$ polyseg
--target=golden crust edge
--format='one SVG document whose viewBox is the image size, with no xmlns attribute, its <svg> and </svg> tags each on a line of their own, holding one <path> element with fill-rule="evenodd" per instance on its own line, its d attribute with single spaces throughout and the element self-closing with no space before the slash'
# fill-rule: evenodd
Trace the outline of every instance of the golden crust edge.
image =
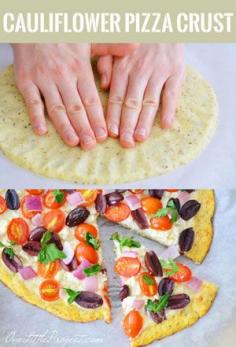
<svg viewBox="0 0 236 347">
<path fill-rule="evenodd" d="M 195 323 L 209 311 L 217 294 L 218 288 L 213 284 L 208 282 L 204 282 L 200 291 L 196 295 L 192 297 L 189 305 L 185 308 L 181 310 L 176 314 L 160 324 L 153 323 L 150 327 L 148 327 L 138 336 L 131 341 L 131 347 L 137 347 L 147 345 L 155 340 L 159 340 L 163 338 L 171 335 L 191 326 Z"/>
</svg>

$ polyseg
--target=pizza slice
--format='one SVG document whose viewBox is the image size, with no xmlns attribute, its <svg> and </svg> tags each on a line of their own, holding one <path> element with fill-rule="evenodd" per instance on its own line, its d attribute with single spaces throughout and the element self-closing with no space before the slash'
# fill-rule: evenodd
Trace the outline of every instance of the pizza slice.
<svg viewBox="0 0 236 347">
<path fill-rule="evenodd" d="M 179 252 L 197 263 L 201 263 L 207 254 L 213 238 L 213 230 L 212 221 L 215 203 L 214 198 L 214 192 L 211 190 L 184 190 L 170 189 L 168 190 L 122 190 L 108 193 L 104 192 L 99 194 L 96 201 L 96 209 L 101 213 L 109 220 L 131 229 L 143 236 L 154 240 L 165 246 L 172 246 L 172 252 Z"/>
<path fill-rule="evenodd" d="M 31 190 L 22 191 L 9 190 L 0 192 L 0 280 L 17 295 L 25 300 L 62 318 L 75 321 L 86 322 L 98 319 L 103 319 L 107 322 L 111 321 L 110 303 L 107 293 L 107 280 L 106 271 L 103 265 L 101 246 L 99 238 L 99 230 L 96 222 L 97 214 L 93 207 L 87 207 L 92 204 L 88 199 L 83 201 L 83 206 L 78 206 L 81 194 L 71 194 L 63 190 Z"/>
<path fill-rule="evenodd" d="M 155 340 L 158 340 L 175 333 L 194 324 L 200 318 L 206 314 L 210 308 L 214 300 L 217 293 L 217 287 L 213 284 L 195 277 L 192 273 L 189 267 L 169 257 L 166 250 L 159 256 L 152 250 L 148 250 L 139 242 L 129 236 L 121 237 L 117 232 L 112 235 L 115 246 L 116 259 L 115 262 L 115 272 L 120 276 L 121 284 L 121 288 L 119 296 L 121 301 L 124 314 L 123 327 L 125 334 L 130 338 L 131 346 L 136 347 L 146 345 Z"/>
</svg>

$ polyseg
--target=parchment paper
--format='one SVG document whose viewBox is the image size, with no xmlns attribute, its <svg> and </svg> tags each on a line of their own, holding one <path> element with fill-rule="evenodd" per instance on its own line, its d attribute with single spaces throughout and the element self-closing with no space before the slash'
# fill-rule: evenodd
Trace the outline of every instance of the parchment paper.
<svg viewBox="0 0 236 347">
<path fill-rule="evenodd" d="M 128 232 L 123 228 L 100 219 L 99 223 L 103 242 L 103 251 L 108 271 L 110 283 L 110 294 L 113 304 L 113 321 L 110 326 L 101 321 L 86 324 L 74 323 L 61 320 L 27 303 L 16 297 L 0 283 L 0 346 L 15 346 L 20 347 L 25 345 L 38 347 L 51 346 L 78 346 L 129 347 L 129 342 L 121 328 L 120 323 L 122 315 L 118 298 L 119 287 L 118 279 L 112 270 L 114 265 L 113 258 L 112 241 L 108 240 L 112 231 L 118 231 L 123 234 Z M 219 293 L 214 304 L 209 313 L 193 326 L 161 341 L 153 343 L 152 346 L 167 347 L 175 346 L 190 347 L 231 347 L 235 346 L 236 330 L 236 230 L 235 226 L 236 216 L 236 190 L 226 191 L 221 190 L 216 192 L 217 208 L 214 220 L 215 236 L 210 252 L 202 265 L 196 265 L 185 259 L 179 259 L 192 267 L 193 272 L 200 277 L 216 283 L 219 287 Z M 148 247 L 159 252 L 164 248 L 151 241 L 135 236 Z"/>
</svg>

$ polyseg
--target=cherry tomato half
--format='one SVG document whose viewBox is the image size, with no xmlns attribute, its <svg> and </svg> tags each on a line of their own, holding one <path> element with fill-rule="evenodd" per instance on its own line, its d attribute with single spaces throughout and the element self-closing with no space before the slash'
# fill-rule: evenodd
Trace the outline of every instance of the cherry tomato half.
<svg viewBox="0 0 236 347">
<path fill-rule="evenodd" d="M 27 192 L 32 195 L 39 195 L 43 194 L 44 190 L 45 189 L 26 189 Z"/>
<path fill-rule="evenodd" d="M 141 200 L 141 204 L 144 211 L 148 214 L 153 214 L 157 212 L 157 211 L 163 207 L 161 200 L 158 199 L 153 197 L 145 197 Z"/>
<path fill-rule="evenodd" d="M 133 338 L 137 336 L 143 325 L 143 319 L 139 311 L 135 310 L 131 310 L 125 317 L 124 319 L 123 326 L 125 334 L 129 337 Z"/>
<path fill-rule="evenodd" d="M 151 218 L 150 223 L 151 221 L 151 228 L 158 230 L 164 231 L 168 230 L 172 228 L 172 224 L 170 218 L 168 216 L 164 216 L 162 217 L 155 217 Z"/>
<path fill-rule="evenodd" d="M 86 207 L 87 207 L 92 205 L 95 201 L 98 193 L 97 194 L 97 190 L 79 190 L 85 201 L 86 202 L 80 205 Z"/>
<path fill-rule="evenodd" d="M 106 209 L 105 215 L 107 219 L 113 222 L 120 222 L 126 219 L 127 219 L 130 214 L 130 209 L 126 204 L 122 203 L 117 203 L 116 205 L 108 207 L 107 211 Z"/>
<path fill-rule="evenodd" d="M 56 275 L 60 268 L 60 263 L 57 259 L 56 261 L 51 262 L 47 264 L 46 264 L 39 262 L 37 264 L 37 274 L 42 277 L 46 279 L 52 278 Z"/>
<path fill-rule="evenodd" d="M 95 226 L 91 224 L 86 223 L 82 223 L 76 227 L 75 232 L 75 237 L 80 241 L 86 241 L 86 234 L 87 232 L 93 235 L 95 239 L 97 236 L 97 230 Z"/>
<path fill-rule="evenodd" d="M 52 279 L 47 279 L 41 283 L 39 290 L 40 290 L 40 295 L 43 300 L 51 302 L 51 301 L 55 301 L 59 299 L 59 294 L 60 286 L 58 282 L 56 280 Z"/>
<path fill-rule="evenodd" d="M 77 259 L 79 263 L 85 258 L 86 259 L 91 263 L 94 264 L 98 263 L 98 254 L 94 248 L 90 245 L 85 244 L 87 243 L 82 242 L 76 247 L 75 254 Z"/>
<path fill-rule="evenodd" d="M 29 229 L 28 225 L 24 219 L 20 218 L 13 218 L 10 222 L 7 227 L 7 235 L 9 240 L 16 243 L 16 244 L 23 245 L 28 240 L 29 236 Z"/>
<path fill-rule="evenodd" d="M 61 231 L 65 225 L 65 217 L 64 213 L 60 210 L 59 209 L 57 210 L 53 210 L 46 213 L 43 217 L 43 226 L 48 230 L 52 232 L 56 232 L 57 233 Z"/>
<path fill-rule="evenodd" d="M 158 286 L 154 277 L 147 272 L 144 272 L 139 275 L 139 285 L 142 292 L 145 296 L 149 297 L 153 296 L 157 293 L 158 289 Z"/>
<path fill-rule="evenodd" d="M 180 190 L 178 189 L 164 189 L 168 192 L 178 192 Z"/>
<path fill-rule="evenodd" d="M 134 257 L 128 257 L 124 256 L 119 258 L 118 258 L 115 263 L 115 271 L 120 275 L 126 277 L 130 277 L 136 275 L 140 270 L 141 264 L 138 258 Z"/>
<path fill-rule="evenodd" d="M 45 194 L 43 198 L 43 202 L 46 207 L 50 209 L 57 209 L 64 205 L 66 199 L 65 194 L 63 191 L 64 196 L 61 202 L 56 201 L 56 197 L 55 190 L 50 190 Z"/>
<path fill-rule="evenodd" d="M 7 210 L 7 206 L 6 201 L 1 195 L 0 198 L 0 214 L 2 214 Z"/>
<path fill-rule="evenodd" d="M 186 282 L 192 279 L 192 273 L 189 267 L 180 263 L 176 262 L 177 267 L 178 265 L 179 270 L 173 275 L 169 277 L 174 280 L 176 282 Z"/>
</svg>

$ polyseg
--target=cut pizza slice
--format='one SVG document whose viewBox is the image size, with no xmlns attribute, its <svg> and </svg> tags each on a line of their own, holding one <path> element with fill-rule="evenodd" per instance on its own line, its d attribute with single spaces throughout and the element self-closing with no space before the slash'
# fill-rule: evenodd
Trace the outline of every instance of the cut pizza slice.
<svg viewBox="0 0 236 347">
<path fill-rule="evenodd" d="M 97 210 L 101 213 L 104 213 L 105 217 L 111 221 L 118 223 L 125 227 L 133 230 L 143 236 L 154 240 L 165 246 L 174 246 L 179 252 L 197 263 L 201 263 L 207 254 L 213 238 L 213 231 L 212 220 L 215 206 L 214 193 L 212 190 L 179 190 L 175 189 L 159 190 L 125 190 L 108 193 L 104 192 L 99 194 L 96 201 Z"/>
<path fill-rule="evenodd" d="M 0 280 L 16 294 L 27 301 L 64 319 L 85 322 L 102 319 L 109 323 L 111 319 L 110 303 L 107 293 L 107 280 L 106 271 L 103 265 L 101 247 L 99 236 L 99 230 L 96 222 L 97 214 L 93 207 L 89 207 L 94 200 L 90 195 L 82 201 L 84 206 L 77 207 L 82 194 L 75 194 L 71 197 L 70 193 L 63 190 L 34 190 L 22 191 L 8 190 L 0 192 Z"/>
<path fill-rule="evenodd" d="M 167 249 L 159 256 L 153 251 L 149 251 L 139 242 L 129 236 L 121 237 L 118 233 L 114 233 L 111 238 L 114 241 L 116 257 L 115 262 L 115 272 L 120 276 L 121 284 L 121 288 L 119 296 L 121 301 L 124 314 L 123 327 L 125 333 L 130 339 L 132 347 L 142 346 L 175 333 L 194 324 L 198 319 L 207 313 L 211 306 L 217 293 L 217 287 L 213 284 L 195 277 L 192 273 L 189 267 L 169 257 Z"/>
</svg>

